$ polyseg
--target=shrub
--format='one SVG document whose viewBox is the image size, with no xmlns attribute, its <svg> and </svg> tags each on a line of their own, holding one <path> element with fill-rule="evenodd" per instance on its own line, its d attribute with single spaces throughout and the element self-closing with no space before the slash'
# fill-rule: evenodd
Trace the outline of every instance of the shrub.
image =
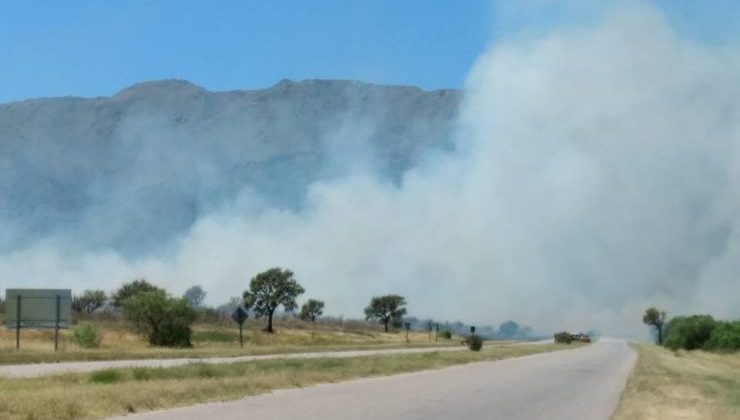
<svg viewBox="0 0 740 420">
<path fill-rule="evenodd" d="M 554 339 L 555 343 L 568 344 L 570 344 L 573 340 L 573 338 L 571 334 L 567 332 L 561 332 L 554 334 Z"/>
<path fill-rule="evenodd" d="M 74 330 L 73 333 L 73 338 L 75 343 L 81 347 L 86 349 L 95 348 L 99 347 L 101 342 L 101 337 L 99 332 L 96 327 L 89 323 L 79 324 Z"/>
<path fill-rule="evenodd" d="M 93 372 L 90 376 L 90 380 L 94 383 L 105 384 L 109 384 L 117 382 L 120 380 L 122 375 L 119 371 L 111 369 Z"/>
<path fill-rule="evenodd" d="M 153 285 L 144 279 L 139 279 L 121 286 L 111 297 L 113 305 L 117 308 L 123 307 L 126 300 L 135 296 L 140 293 L 158 291 L 164 292 L 164 290 Z"/>
<path fill-rule="evenodd" d="M 444 330 L 440 332 L 440 337 L 441 337 L 448 340 L 452 338 L 452 334 L 451 331 L 447 330 Z"/>
<path fill-rule="evenodd" d="M 169 296 L 162 290 L 141 292 L 125 300 L 124 305 L 124 310 L 129 321 L 133 323 L 137 330 L 147 338 L 150 344 L 157 346 L 182 347 L 190 347 L 192 332 L 190 327 L 197 317 L 196 311 L 192 307 L 189 301 L 183 298 L 173 298 Z"/>
<path fill-rule="evenodd" d="M 466 338 L 465 342 L 470 350 L 473 351 L 480 351 L 482 347 L 483 343 L 483 341 L 480 336 L 476 334 L 472 334 Z"/>
<path fill-rule="evenodd" d="M 726 350 L 731 351 L 740 350 L 740 320 L 732 322 L 719 322 L 712 331 L 710 337 L 705 344 L 704 347 L 709 350 Z"/>
<path fill-rule="evenodd" d="M 709 315 L 695 315 L 686 317 L 674 317 L 671 321 L 664 342 L 664 346 L 673 350 L 681 349 L 691 350 L 703 348 L 712 335 L 713 330 L 717 327 L 718 323 Z"/>
</svg>

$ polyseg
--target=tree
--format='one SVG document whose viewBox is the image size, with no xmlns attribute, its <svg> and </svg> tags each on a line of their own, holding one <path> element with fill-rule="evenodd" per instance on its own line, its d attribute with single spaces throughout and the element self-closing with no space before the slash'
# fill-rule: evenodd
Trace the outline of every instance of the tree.
<svg viewBox="0 0 740 420">
<path fill-rule="evenodd" d="M 5 302 L 1 296 L 0 298 L 0 312 L 1 314 L 5 314 L 6 311 L 5 306 Z"/>
<path fill-rule="evenodd" d="M 151 284 L 145 279 L 138 279 L 125 284 L 114 293 L 111 297 L 113 305 L 117 308 L 123 307 L 126 300 L 140 293 L 152 291 L 160 291 L 164 292 L 164 290 Z"/>
<path fill-rule="evenodd" d="M 184 293 L 183 297 L 189 301 L 190 301 L 191 305 L 195 308 L 201 307 L 205 298 L 207 293 L 205 291 L 200 285 L 196 285 L 191 287 Z"/>
<path fill-rule="evenodd" d="M 406 313 L 406 308 L 404 308 L 406 301 L 402 296 L 396 295 L 384 295 L 386 296 L 373 297 L 369 305 L 365 310 L 366 320 L 377 320 L 380 324 L 384 325 L 385 332 L 388 332 L 388 328 L 390 323 L 398 324 Z"/>
<path fill-rule="evenodd" d="M 310 320 L 315 325 L 316 318 L 323 314 L 323 309 L 325 305 L 323 301 L 315 299 L 309 299 L 302 307 L 300 312 L 299 317 L 305 321 Z"/>
<path fill-rule="evenodd" d="M 718 324 L 711 315 L 694 315 L 684 317 L 682 316 L 674 317 L 669 324 L 663 345 L 668 348 L 673 350 L 682 349 L 688 350 L 701 349 L 711 337 L 714 330 Z"/>
<path fill-rule="evenodd" d="M 72 309 L 80 313 L 90 314 L 105 305 L 107 298 L 107 294 L 102 290 L 85 290 L 82 295 L 74 296 L 72 302 Z"/>
<path fill-rule="evenodd" d="M 517 337 L 520 327 L 516 322 L 512 321 L 508 321 L 500 324 L 499 328 L 498 337 L 504 339 L 511 339 Z"/>
<path fill-rule="evenodd" d="M 306 290 L 294 279 L 294 273 L 289 270 L 285 270 L 276 267 L 258 274 L 250 280 L 250 289 L 243 293 L 244 302 L 246 307 L 251 309 L 259 316 L 266 316 L 268 321 L 265 331 L 270 333 L 274 332 L 273 327 L 273 316 L 276 309 L 281 305 L 288 311 L 294 310 L 297 306 L 295 299 Z"/>
<path fill-rule="evenodd" d="M 146 291 L 137 293 L 123 301 L 123 309 L 128 319 L 143 336 L 147 337 L 149 343 L 156 346 L 187 347 L 191 346 L 191 338 L 192 332 L 190 327 L 195 320 L 197 315 L 188 300 L 184 298 L 174 298 L 167 295 L 164 291 L 160 290 Z"/>
<path fill-rule="evenodd" d="M 660 311 L 656 308 L 652 307 L 646 310 L 643 318 L 643 322 L 647 325 L 655 327 L 657 334 L 657 344 L 661 345 L 663 341 L 663 326 L 665 322 L 666 315 L 665 311 Z"/>
</svg>

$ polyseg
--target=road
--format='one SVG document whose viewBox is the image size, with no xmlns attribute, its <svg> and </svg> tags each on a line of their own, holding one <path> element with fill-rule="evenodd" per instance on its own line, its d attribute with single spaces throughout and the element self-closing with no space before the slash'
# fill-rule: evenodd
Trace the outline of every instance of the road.
<svg viewBox="0 0 740 420">
<path fill-rule="evenodd" d="M 190 407 L 133 415 L 120 418 L 127 420 L 162 420 L 214 418 L 226 420 L 233 419 L 283 420 L 292 419 L 366 420 L 409 419 L 490 419 L 607 420 L 614 410 L 636 358 L 635 353 L 621 340 L 603 339 L 593 345 L 573 350 L 546 353 L 499 361 L 468 364 L 438 370 L 320 385 L 306 388 L 284 390 L 230 402 L 202 404 Z"/>
</svg>

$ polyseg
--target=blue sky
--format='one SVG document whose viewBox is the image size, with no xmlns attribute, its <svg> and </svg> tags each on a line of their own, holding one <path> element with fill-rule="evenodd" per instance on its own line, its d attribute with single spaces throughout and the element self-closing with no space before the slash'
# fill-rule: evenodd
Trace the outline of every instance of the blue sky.
<svg viewBox="0 0 740 420">
<path fill-rule="evenodd" d="M 593 14 L 609 2 L 532 0 L 523 2 L 484 0 L 356 0 L 164 1 L 28 1 L 0 0 L 0 102 L 45 96 L 107 96 L 137 81 L 167 78 L 184 78 L 213 90 L 262 88 L 285 78 L 299 80 L 309 78 L 349 78 L 373 82 L 416 85 L 426 88 L 461 87 L 471 64 L 489 43 L 520 31 L 539 31 Z M 655 0 L 678 30 L 708 43 L 734 42 L 739 39 L 740 3 L 732 0 Z"/>
</svg>

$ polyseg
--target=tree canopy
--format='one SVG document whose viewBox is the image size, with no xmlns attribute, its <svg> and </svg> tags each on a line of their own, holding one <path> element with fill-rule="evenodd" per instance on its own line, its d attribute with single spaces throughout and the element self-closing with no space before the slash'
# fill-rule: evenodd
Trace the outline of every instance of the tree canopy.
<svg viewBox="0 0 740 420">
<path fill-rule="evenodd" d="M 201 285 L 196 285 L 191 287 L 184 293 L 183 297 L 189 301 L 194 308 L 202 307 L 204 301 L 207 294 Z"/>
<path fill-rule="evenodd" d="M 83 313 L 90 314 L 105 305 L 107 298 L 106 293 L 102 290 L 85 290 L 82 295 L 74 296 L 72 302 L 72 309 L 78 312 Z"/>
<path fill-rule="evenodd" d="M 125 301 L 135 295 L 143 292 L 156 291 L 164 292 L 164 290 L 150 283 L 145 279 L 138 279 L 121 286 L 111 297 L 113 305 L 118 308 L 123 307 Z"/>
<path fill-rule="evenodd" d="M 399 324 L 403 316 L 406 315 L 406 301 L 404 297 L 397 295 L 386 295 L 384 296 L 373 297 L 368 307 L 365 308 L 366 320 L 377 320 L 380 324 L 384 325 L 385 332 L 388 332 L 389 323 Z"/>
<path fill-rule="evenodd" d="M 268 321 L 265 331 L 273 333 L 273 316 L 276 309 L 281 306 L 288 311 L 292 311 L 297 307 L 296 298 L 306 290 L 294 279 L 294 272 L 276 267 L 258 274 L 251 279 L 249 289 L 243 293 L 244 303 L 246 307 L 251 309 L 259 316 L 265 316 Z"/>
<path fill-rule="evenodd" d="M 507 339 L 511 339 L 517 337 L 519 333 L 520 327 L 516 322 L 510 320 L 501 324 L 500 323 L 498 334 L 497 333 L 498 338 Z"/>
<path fill-rule="evenodd" d="M 325 305 L 323 301 L 315 299 L 309 299 L 302 307 L 299 316 L 300 318 L 306 321 L 310 320 L 310 321 L 315 323 L 316 319 L 323 314 L 323 309 Z"/>
<path fill-rule="evenodd" d="M 661 311 L 654 307 L 651 307 L 646 310 L 643 316 L 643 323 L 655 327 L 657 334 L 657 342 L 659 345 L 662 344 L 663 326 L 665 322 L 666 315 L 665 311 Z"/>
</svg>

